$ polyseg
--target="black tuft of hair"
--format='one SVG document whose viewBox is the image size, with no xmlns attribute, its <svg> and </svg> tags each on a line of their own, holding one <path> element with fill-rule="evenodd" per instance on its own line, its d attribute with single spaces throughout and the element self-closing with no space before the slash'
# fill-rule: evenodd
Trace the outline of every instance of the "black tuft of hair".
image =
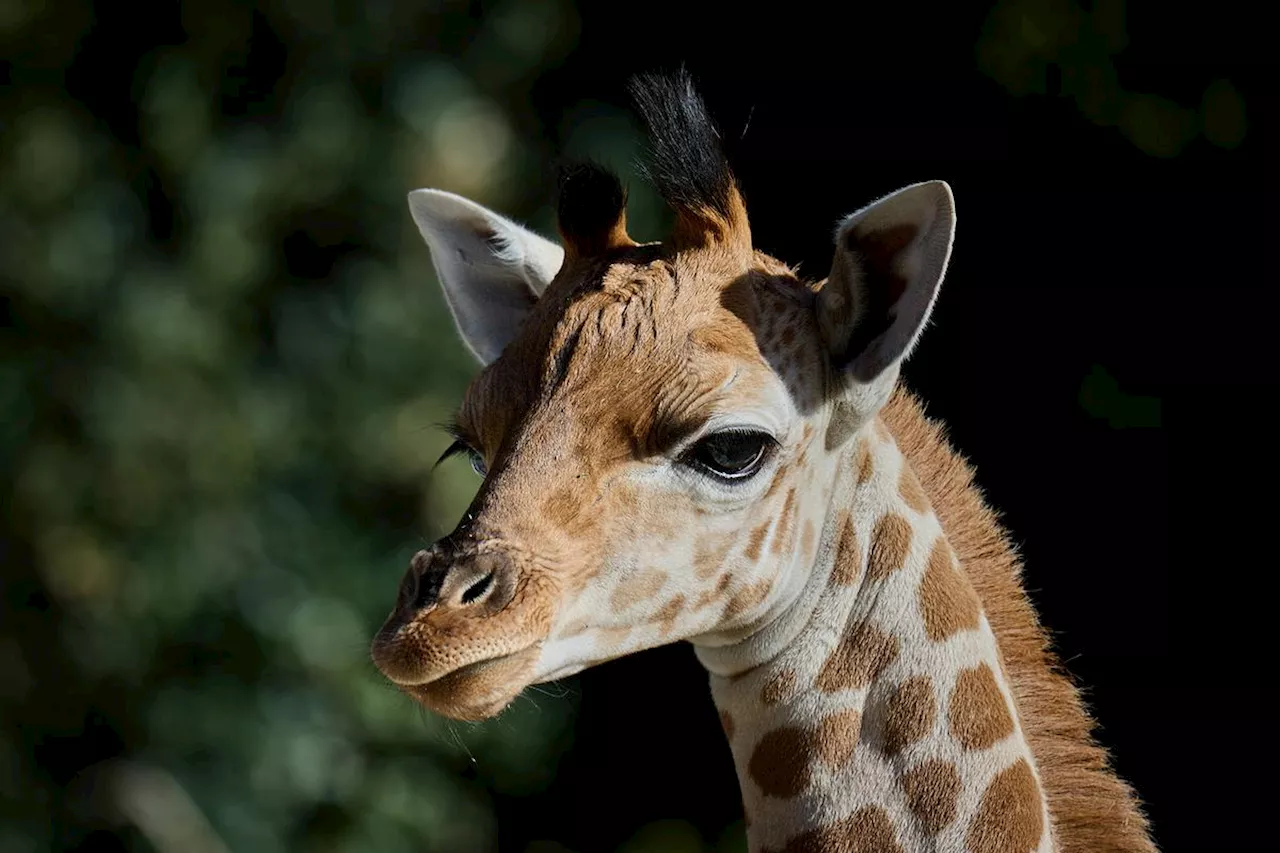
<svg viewBox="0 0 1280 853">
<path fill-rule="evenodd" d="M 627 198 L 626 190 L 617 174 L 602 165 L 589 161 L 572 161 L 559 165 L 557 180 L 557 214 L 560 229 L 567 241 L 590 246 L 605 237 L 615 226 L 625 210 Z"/>
<path fill-rule="evenodd" d="M 628 88 L 646 126 L 649 138 L 649 162 L 640 164 L 641 170 L 670 205 L 678 210 L 707 210 L 730 219 L 734 179 L 722 147 L 719 131 L 711 120 L 687 70 L 683 67 L 674 74 L 643 74 L 633 77 Z"/>
</svg>

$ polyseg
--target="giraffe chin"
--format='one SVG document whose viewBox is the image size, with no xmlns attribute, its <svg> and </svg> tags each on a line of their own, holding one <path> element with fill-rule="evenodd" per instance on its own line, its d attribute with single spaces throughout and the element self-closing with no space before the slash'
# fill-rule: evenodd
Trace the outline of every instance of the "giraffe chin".
<svg viewBox="0 0 1280 853">
<path fill-rule="evenodd" d="M 508 655 L 469 664 L 425 684 L 399 685 L 401 690 L 432 712 L 460 721 L 477 722 L 497 716 L 515 699 L 530 681 L 531 668 L 536 658 L 536 649 L 531 648 Z"/>
</svg>

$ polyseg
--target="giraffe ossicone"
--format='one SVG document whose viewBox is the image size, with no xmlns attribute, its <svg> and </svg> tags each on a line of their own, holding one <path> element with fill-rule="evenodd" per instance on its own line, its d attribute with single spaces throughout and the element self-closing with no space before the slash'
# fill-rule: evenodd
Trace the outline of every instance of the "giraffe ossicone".
<svg viewBox="0 0 1280 853">
<path fill-rule="evenodd" d="M 652 137 L 650 175 L 677 216 L 669 240 L 641 246 L 626 233 L 626 193 L 616 177 L 595 165 L 575 166 L 561 174 L 557 242 L 459 196 L 436 190 L 415 190 L 408 199 L 461 336 L 483 366 L 457 411 L 457 448 L 473 454 L 485 479 L 454 532 L 415 556 L 371 652 L 381 672 L 429 709 L 462 720 L 495 716 L 527 686 L 658 645 L 689 640 L 706 670 L 739 776 L 752 851 L 954 851 L 1023 853 L 1155 850 L 1133 793 L 1109 769 L 1074 688 L 1061 674 L 1020 584 L 1018 562 L 971 481 L 971 472 L 898 382 L 899 370 L 930 317 L 950 256 L 956 221 L 952 190 L 940 180 L 908 186 L 859 210 L 839 224 L 829 277 L 810 283 L 752 245 L 746 207 L 702 102 L 685 74 L 639 78 L 633 90 Z"/>
</svg>

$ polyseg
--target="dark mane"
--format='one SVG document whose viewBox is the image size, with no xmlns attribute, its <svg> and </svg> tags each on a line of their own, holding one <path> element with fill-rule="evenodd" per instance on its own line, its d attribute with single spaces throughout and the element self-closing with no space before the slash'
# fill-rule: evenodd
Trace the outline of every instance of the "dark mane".
<svg viewBox="0 0 1280 853">
<path fill-rule="evenodd" d="M 723 151 L 719 131 L 711 120 L 688 72 L 682 68 L 677 73 L 666 75 L 649 73 L 635 76 L 629 84 L 630 93 L 645 124 L 649 138 L 649 159 L 639 167 L 669 204 L 678 211 L 708 212 L 726 220 L 732 219 L 731 203 L 735 190 L 734 179 Z"/>
</svg>

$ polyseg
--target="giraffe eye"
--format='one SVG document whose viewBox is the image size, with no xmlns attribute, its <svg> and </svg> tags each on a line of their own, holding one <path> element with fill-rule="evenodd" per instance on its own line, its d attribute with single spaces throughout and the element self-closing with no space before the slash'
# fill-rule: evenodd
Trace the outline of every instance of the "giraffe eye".
<svg viewBox="0 0 1280 853">
<path fill-rule="evenodd" d="M 487 476 L 487 469 L 482 455 L 460 439 L 454 441 L 446 450 L 437 461 L 436 465 L 453 456 L 465 454 L 468 458 L 474 471 L 482 477 Z"/>
<path fill-rule="evenodd" d="M 757 473 L 776 444 L 771 436 L 764 432 L 739 430 L 729 430 L 712 434 L 700 440 L 685 456 L 684 462 L 692 467 L 721 479 L 739 481 L 748 479 Z"/>
</svg>

